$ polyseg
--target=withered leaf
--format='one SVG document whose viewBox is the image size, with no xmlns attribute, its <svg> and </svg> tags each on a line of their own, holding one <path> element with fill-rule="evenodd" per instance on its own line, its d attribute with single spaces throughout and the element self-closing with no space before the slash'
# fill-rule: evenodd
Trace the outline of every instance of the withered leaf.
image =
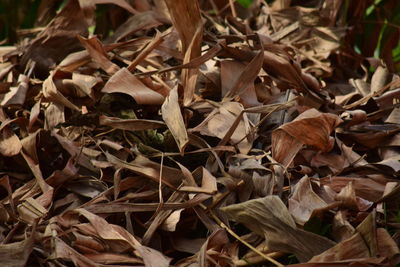
<svg viewBox="0 0 400 267">
<path fill-rule="evenodd" d="M 159 121 L 152 120 L 134 119 L 123 119 L 112 117 L 108 117 L 103 115 L 99 117 L 99 124 L 109 126 L 118 129 L 133 131 L 137 131 L 149 129 L 154 129 L 166 126 L 163 122 Z"/>
<path fill-rule="evenodd" d="M 169 96 L 165 100 L 161 108 L 161 111 L 163 119 L 170 130 L 178 146 L 180 152 L 183 153 L 185 148 L 189 141 L 188 136 L 180 108 L 178 100 L 178 93 L 177 88 L 173 88 L 175 89 L 171 90 Z"/>
<path fill-rule="evenodd" d="M 289 199 L 289 210 L 292 215 L 297 223 L 302 225 L 309 220 L 314 210 L 317 209 L 326 207 L 328 204 L 312 190 L 311 180 L 309 177 L 305 176 L 295 185 L 293 195 Z"/>
<path fill-rule="evenodd" d="M 337 115 L 326 113 L 322 113 L 315 109 L 309 109 L 301 114 L 294 120 L 281 126 L 272 133 L 272 151 L 274 159 L 286 166 L 288 166 L 301 148 L 302 145 L 307 145 L 312 146 L 322 151 L 328 151 L 332 149 L 334 140 L 329 134 L 341 123 L 341 119 Z"/>
<path fill-rule="evenodd" d="M 102 90 L 103 93 L 123 93 L 129 95 L 139 104 L 145 104 L 158 105 L 163 103 L 164 97 L 160 94 L 156 92 L 149 88 L 144 84 L 129 71 L 125 68 L 121 68 L 111 77 L 105 85 Z"/>
<path fill-rule="evenodd" d="M 2 265 L 8 267 L 14 267 L 25 266 L 32 251 L 34 246 L 34 240 L 32 235 L 22 241 L 12 243 L 8 244 L 0 244 L 0 256 L 2 260 Z"/>
<path fill-rule="evenodd" d="M 17 155 L 21 150 L 22 146 L 20 140 L 17 135 L 16 135 L 7 127 L 1 128 L 3 128 L 0 132 L 1 136 L 0 137 L 0 153 L 4 156 L 10 157 L 13 156 Z"/>
<path fill-rule="evenodd" d="M 26 96 L 29 86 L 29 77 L 28 77 L 24 75 L 20 75 L 18 78 L 18 85 L 14 87 L 11 87 L 10 90 L 4 97 L 0 104 L 2 106 L 6 107 L 12 105 L 20 105 L 24 104 Z"/>
<path fill-rule="evenodd" d="M 176 0 L 166 0 L 165 2 L 170 14 L 170 16 L 174 26 L 178 31 L 182 44 L 182 48 L 184 55 L 184 59 L 183 63 L 185 64 L 198 57 L 201 55 L 201 44 L 203 32 L 203 25 L 198 1 Z M 190 104 L 193 97 L 196 84 L 198 69 L 184 69 L 182 73 L 182 78 L 184 90 L 183 95 L 183 104 L 186 106 Z"/>
<path fill-rule="evenodd" d="M 295 223 L 281 199 L 277 196 L 267 196 L 267 197 L 251 200 L 238 204 L 228 206 L 221 209 L 228 217 L 243 224 L 256 233 L 265 237 L 268 247 L 275 250 L 279 250 L 292 253 L 301 261 L 306 261 L 335 245 L 334 242 L 324 237 L 297 228 Z"/>
<path fill-rule="evenodd" d="M 52 21 L 30 44 L 27 48 L 21 60 L 23 65 L 27 64 L 31 60 L 35 62 L 35 67 L 37 73 L 42 76 L 48 72 L 49 68 L 60 62 L 65 56 L 72 52 L 76 51 L 81 48 L 79 42 L 76 38 L 76 35 L 87 35 L 88 24 L 86 20 L 86 16 L 83 11 L 78 0 L 70 0 L 61 11 Z M 60 47 L 64 47 L 64 49 L 59 49 Z"/>
<path fill-rule="evenodd" d="M 78 38 L 81 43 L 87 50 L 89 54 L 93 60 L 95 62 L 105 71 L 109 74 L 112 75 L 116 73 L 120 68 L 109 59 L 107 54 L 104 49 L 100 41 L 95 37 L 88 39 L 78 36 Z"/>
<path fill-rule="evenodd" d="M 315 0 L 311 1 L 201 0 L 22 0 L 0 2 L 0 89 L 0 266 L 172 266 L 181 267 L 290 265 L 296 256 L 299 267 L 397 266 L 400 262 L 399 237 L 400 183 L 398 179 L 400 168 L 400 126 L 399 32 L 395 25 L 398 10 L 396 0 L 372 1 Z M 371 23 L 370 19 L 379 18 L 379 23 Z"/>
</svg>

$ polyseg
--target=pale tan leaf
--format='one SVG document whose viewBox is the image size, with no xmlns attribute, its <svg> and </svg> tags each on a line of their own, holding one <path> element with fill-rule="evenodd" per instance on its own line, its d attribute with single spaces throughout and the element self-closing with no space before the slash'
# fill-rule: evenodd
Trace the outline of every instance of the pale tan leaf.
<svg viewBox="0 0 400 267">
<path fill-rule="evenodd" d="M 21 74 L 18 78 L 18 85 L 14 87 L 11 87 L 9 92 L 6 94 L 0 104 L 0 106 L 2 106 L 6 107 L 12 105 L 23 105 L 25 101 L 26 95 L 28 91 L 29 85 L 29 77 Z"/>
<path fill-rule="evenodd" d="M 160 94 L 154 91 L 145 85 L 125 68 L 122 68 L 112 76 L 105 85 L 102 90 L 103 93 L 123 93 L 129 95 L 139 104 L 159 105 L 163 103 L 164 97 Z"/>
<path fill-rule="evenodd" d="M 178 93 L 177 88 L 174 88 L 169 95 L 165 100 L 161 108 L 162 116 L 164 121 L 168 127 L 172 134 L 176 142 L 180 152 L 183 154 L 185 148 L 189 141 L 188 136 L 180 108 L 178 100 Z"/>
<path fill-rule="evenodd" d="M 106 153 L 107 158 L 109 162 L 113 164 L 119 168 L 125 168 L 135 172 L 143 175 L 149 178 L 158 184 L 160 181 L 160 175 L 161 173 L 161 181 L 167 185 L 173 188 L 178 186 L 183 180 L 182 174 L 180 170 L 173 168 L 165 166 L 161 166 L 161 165 L 150 160 L 142 156 L 137 156 L 135 160 L 129 163 L 121 160 L 114 156 L 108 153 Z"/>
<path fill-rule="evenodd" d="M 42 89 L 44 97 L 59 104 L 67 107 L 74 110 L 79 111 L 80 111 L 80 109 L 65 97 L 57 88 L 54 82 L 54 77 L 57 73 L 57 71 L 53 71 L 50 75 L 43 83 L 43 89 Z"/>
<path fill-rule="evenodd" d="M 144 246 L 139 246 L 137 249 L 141 256 L 142 256 L 145 266 L 146 267 L 170 267 L 169 263 L 171 260 L 158 251 L 148 247 Z"/>
<path fill-rule="evenodd" d="M 0 132 L 0 153 L 4 156 L 9 157 L 17 155 L 21 150 L 22 146 L 20 140 L 17 135 L 14 134 L 8 127 L 4 127 Z"/>
</svg>

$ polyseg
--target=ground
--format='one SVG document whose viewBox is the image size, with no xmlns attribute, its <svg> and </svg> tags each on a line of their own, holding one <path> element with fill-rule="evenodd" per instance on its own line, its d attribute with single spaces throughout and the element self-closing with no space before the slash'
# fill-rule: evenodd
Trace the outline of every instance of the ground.
<svg viewBox="0 0 400 267">
<path fill-rule="evenodd" d="M 62 0 L 5 0 L 0 2 L 0 99 L 0 248 L 1 266 L 342 266 L 395 266 L 399 264 L 400 194 L 399 174 L 400 120 L 399 98 L 400 94 L 400 6 L 396 0 L 357 1 L 339 0 L 276 1 L 253 0 Z"/>
</svg>

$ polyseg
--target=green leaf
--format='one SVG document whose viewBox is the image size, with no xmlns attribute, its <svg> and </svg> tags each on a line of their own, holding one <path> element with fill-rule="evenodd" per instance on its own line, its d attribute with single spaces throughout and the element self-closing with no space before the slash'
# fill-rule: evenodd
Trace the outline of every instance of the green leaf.
<svg viewBox="0 0 400 267">
<path fill-rule="evenodd" d="M 249 8 L 253 2 L 253 0 L 237 0 L 238 3 L 245 8 Z"/>
</svg>

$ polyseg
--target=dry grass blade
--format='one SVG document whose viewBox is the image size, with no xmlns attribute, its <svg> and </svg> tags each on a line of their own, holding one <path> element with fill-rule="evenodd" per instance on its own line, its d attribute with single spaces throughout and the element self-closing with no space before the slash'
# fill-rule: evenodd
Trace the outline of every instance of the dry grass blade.
<svg viewBox="0 0 400 267">
<path fill-rule="evenodd" d="M 132 61 L 127 68 L 129 71 L 133 72 L 138 64 L 140 64 L 141 61 L 145 59 L 147 55 L 151 53 L 156 47 L 164 41 L 164 36 L 158 32 L 157 32 L 156 36 L 151 40 L 135 59 L 135 60 Z"/>
<path fill-rule="evenodd" d="M 150 129 L 154 129 L 162 127 L 166 127 L 164 123 L 160 121 L 149 120 L 133 119 L 123 119 L 112 117 L 108 117 L 103 115 L 99 117 L 99 124 L 102 125 L 109 126 L 113 128 L 118 129 L 132 131 L 137 131 Z"/>
</svg>

